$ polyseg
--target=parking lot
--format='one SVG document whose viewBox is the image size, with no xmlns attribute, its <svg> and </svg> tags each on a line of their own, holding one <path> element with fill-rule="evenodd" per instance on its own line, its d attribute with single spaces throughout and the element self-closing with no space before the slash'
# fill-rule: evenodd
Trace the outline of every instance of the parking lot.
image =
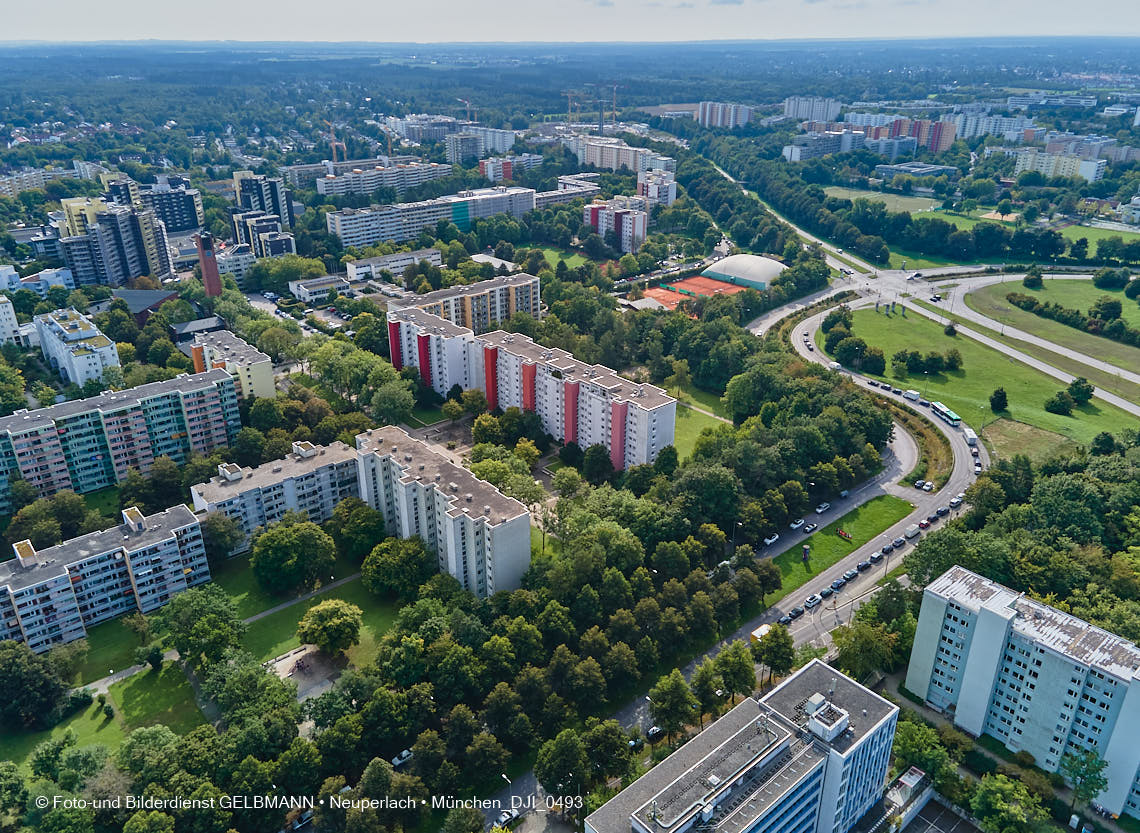
<svg viewBox="0 0 1140 833">
<path fill-rule="evenodd" d="M 915 819 L 904 829 L 903 833 L 980 833 L 977 827 L 952 812 L 931 799 Z"/>
</svg>

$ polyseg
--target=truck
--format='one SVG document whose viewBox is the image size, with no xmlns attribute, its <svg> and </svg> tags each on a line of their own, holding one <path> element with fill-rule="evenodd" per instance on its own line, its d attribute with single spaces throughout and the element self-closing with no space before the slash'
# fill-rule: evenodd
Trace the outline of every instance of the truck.
<svg viewBox="0 0 1140 833">
<path fill-rule="evenodd" d="M 904 537 L 909 540 L 918 537 L 921 531 L 919 526 L 917 524 L 909 525 L 904 532 Z"/>
<path fill-rule="evenodd" d="M 903 392 L 904 398 L 913 401 L 918 401 L 920 397 L 919 391 L 913 389 L 909 389 Z"/>
<path fill-rule="evenodd" d="M 977 442 L 977 434 L 971 428 L 964 426 L 963 429 L 963 435 L 968 445 L 975 446 Z"/>
<path fill-rule="evenodd" d="M 771 624 L 763 624 L 751 632 L 751 643 L 754 644 L 759 643 L 762 638 L 771 630 L 772 626 Z"/>
</svg>

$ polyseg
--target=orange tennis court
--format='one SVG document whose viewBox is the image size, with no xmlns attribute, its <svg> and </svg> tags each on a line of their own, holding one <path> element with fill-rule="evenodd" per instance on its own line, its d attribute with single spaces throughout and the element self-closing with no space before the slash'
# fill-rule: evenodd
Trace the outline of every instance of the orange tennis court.
<svg viewBox="0 0 1140 833">
<path fill-rule="evenodd" d="M 647 289 L 645 295 L 657 301 L 670 310 L 675 309 L 682 301 L 696 297 L 712 297 L 718 295 L 732 295 L 743 291 L 746 287 L 733 284 L 702 276 L 695 276 L 686 279 Z"/>
</svg>

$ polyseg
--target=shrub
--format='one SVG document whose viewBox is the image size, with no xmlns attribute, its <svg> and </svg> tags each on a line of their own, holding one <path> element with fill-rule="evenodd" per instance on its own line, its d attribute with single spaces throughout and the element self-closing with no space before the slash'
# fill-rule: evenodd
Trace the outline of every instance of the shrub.
<svg viewBox="0 0 1140 833">
<path fill-rule="evenodd" d="M 1014 754 L 1013 759 L 1019 766 L 1026 767 L 1032 767 L 1036 765 L 1036 761 L 1034 756 L 1026 750 L 1020 750 Z"/>
<path fill-rule="evenodd" d="M 993 774 L 998 770 L 998 765 L 989 757 L 976 749 L 972 749 L 963 756 L 962 764 L 965 768 L 979 777 L 989 774 Z"/>
<path fill-rule="evenodd" d="M 114 710 L 113 706 L 108 702 L 103 708 L 103 712 L 106 718 L 110 719 L 114 717 Z"/>
<path fill-rule="evenodd" d="M 1046 411 L 1052 413 L 1060 415 L 1071 415 L 1075 402 L 1070 394 L 1066 391 L 1060 391 L 1045 402 L 1044 407 Z"/>
</svg>

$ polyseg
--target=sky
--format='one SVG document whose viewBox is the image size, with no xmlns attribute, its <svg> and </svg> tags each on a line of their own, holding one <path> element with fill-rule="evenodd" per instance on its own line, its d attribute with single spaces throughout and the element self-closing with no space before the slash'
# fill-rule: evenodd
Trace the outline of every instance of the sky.
<svg viewBox="0 0 1140 833">
<path fill-rule="evenodd" d="M 993 0 L 489 0 L 340 0 L 326 5 L 294 0 L 104 0 L 51 0 L 43 5 L 25 0 L 0 1 L 0 40 L 83 41 L 152 39 L 183 40 L 436 42 L 475 41 L 680 41 L 726 39 L 848 38 L 914 38 L 972 36 L 1101 35 L 1140 36 L 1140 0 Z"/>
</svg>

